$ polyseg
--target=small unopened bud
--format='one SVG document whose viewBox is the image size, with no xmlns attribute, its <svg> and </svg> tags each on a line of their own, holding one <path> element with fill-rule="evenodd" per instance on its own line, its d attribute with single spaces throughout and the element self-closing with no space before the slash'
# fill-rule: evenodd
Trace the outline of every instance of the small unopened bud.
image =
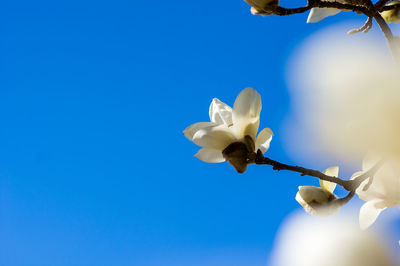
<svg viewBox="0 0 400 266">
<path fill-rule="evenodd" d="M 334 194 L 327 191 L 323 189 L 318 187 L 308 186 L 300 186 L 297 194 L 296 199 L 308 213 L 318 216 L 328 216 L 332 215 L 338 211 L 339 205 L 334 202 L 337 198 Z"/>
<path fill-rule="evenodd" d="M 254 15 L 269 15 L 273 14 L 273 10 L 279 5 L 279 0 L 245 0 L 250 6 L 251 4 L 251 13 Z"/>
<path fill-rule="evenodd" d="M 255 146 L 254 141 L 251 137 L 246 135 L 243 141 L 244 142 L 236 142 L 232 143 L 222 151 L 222 153 L 224 157 L 235 169 L 238 173 L 243 173 L 247 170 L 247 166 L 249 163 L 249 155 L 255 151 Z"/>
<path fill-rule="evenodd" d="M 335 214 L 339 209 L 341 205 L 337 201 L 337 197 L 333 194 L 336 184 L 328 181 L 320 180 L 320 187 L 310 186 L 300 186 L 297 194 L 296 195 L 296 199 L 303 208 L 309 213 L 313 215 L 320 216 L 329 216 Z M 333 176 L 338 176 L 338 167 L 331 167 L 322 172 L 326 175 Z"/>
<path fill-rule="evenodd" d="M 396 23 L 400 22 L 400 7 L 396 7 L 396 8 L 390 10 L 384 11 L 380 13 L 387 23 Z M 387 4 L 386 6 L 390 6 L 396 4 L 400 4 L 400 1 L 396 0 L 397 1 L 393 1 Z"/>
</svg>

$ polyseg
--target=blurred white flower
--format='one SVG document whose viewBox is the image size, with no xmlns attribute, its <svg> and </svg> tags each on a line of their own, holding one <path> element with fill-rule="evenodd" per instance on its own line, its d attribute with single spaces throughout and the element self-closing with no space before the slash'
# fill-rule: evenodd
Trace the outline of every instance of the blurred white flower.
<svg viewBox="0 0 400 266">
<path fill-rule="evenodd" d="M 392 160 L 384 163 L 384 164 L 376 173 L 373 178 L 373 180 L 368 189 L 365 189 L 369 181 L 370 180 L 365 180 L 356 191 L 359 198 L 367 202 L 361 207 L 359 219 L 361 229 L 366 229 L 374 223 L 381 212 L 387 208 L 394 207 L 400 204 L 400 170 L 397 160 Z M 350 179 L 354 179 L 375 166 L 378 161 L 376 156 L 370 153 L 363 159 L 362 171 L 355 173 Z"/>
<path fill-rule="evenodd" d="M 361 231 L 357 225 L 353 223 L 351 217 L 336 216 L 328 219 L 315 219 L 315 217 L 296 214 L 291 217 L 281 228 L 278 233 L 278 237 L 272 255 L 271 266 L 395 266 L 394 257 L 387 245 L 386 241 L 382 238 L 370 231 Z"/>
<path fill-rule="evenodd" d="M 395 8 L 390 10 L 389 10 L 381 12 L 382 17 L 384 18 L 386 22 L 391 23 L 396 23 L 400 22 L 400 8 L 398 7 Z M 387 4 L 387 6 L 398 4 L 400 3 L 400 1 L 396 0 Z"/>
<path fill-rule="evenodd" d="M 340 206 L 339 204 L 334 204 L 337 197 L 333 194 L 336 184 L 328 181 L 320 180 L 320 187 L 310 186 L 300 186 L 297 194 L 296 195 L 296 199 L 305 210 L 309 213 L 313 215 L 320 216 L 329 216 L 335 214 L 339 210 Z M 329 176 L 338 176 L 339 167 L 335 166 L 326 169 L 322 172 Z"/>
<path fill-rule="evenodd" d="M 250 5 L 251 5 L 251 13 L 254 15 L 271 15 L 274 7 L 278 6 L 279 2 L 279 0 L 246 0 L 244 1 Z"/>
<path fill-rule="evenodd" d="M 369 150 L 373 150 L 391 156 L 400 156 L 400 75 L 388 51 L 382 48 L 382 43 L 376 43 L 368 36 L 345 36 L 341 27 L 340 30 L 329 30 L 318 34 L 308 42 L 306 47 L 294 63 L 296 64 L 296 72 L 290 75 L 292 88 L 295 93 L 292 98 L 293 102 L 299 108 L 292 113 L 300 124 L 296 127 L 291 129 L 301 133 L 295 135 L 291 134 L 293 141 L 292 147 L 299 147 L 303 142 L 308 144 L 302 148 L 303 152 L 312 149 L 321 156 L 328 154 L 355 162 Z M 290 121 L 292 125 L 297 121 Z M 309 145 L 311 140 L 314 145 Z"/>
<path fill-rule="evenodd" d="M 212 102 L 209 109 L 209 114 L 211 122 L 201 122 L 193 124 L 184 130 L 184 135 L 196 144 L 203 147 L 195 156 L 203 161 L 211 163 L 218 163 L 227 160 L 232 164 L 239 173 L 243 173 L 247 168 L 247 155 L 251 152 L 255 152 L 259 149 L 264 153 L 268 150 L 273 134 L 269 128 L 264 129 L 256 136 L 259 127 L 259 123 L 261 108 L 261 98 L 258 92 L 251 88 L 245 88 L 237 97 L 234 104 L 233 109 L 219 100 L 215 98 Z"/>
</svg>

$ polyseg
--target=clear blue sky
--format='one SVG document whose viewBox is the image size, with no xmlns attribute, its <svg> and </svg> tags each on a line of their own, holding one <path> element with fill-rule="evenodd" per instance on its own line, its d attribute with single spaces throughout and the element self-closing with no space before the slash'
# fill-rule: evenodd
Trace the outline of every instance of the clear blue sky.
<svg viewBox="0 0 400 266">
<path fill-rule="evenodd" d="M 292 49 L 309 34 L 349 15 L 344 14 L 317 24 L 306 24 L 306 14 L 283 18 L 275 17 L 264 18 L 250 15 L 248 4 L 241 0 L 203 1 L 92 1 L 18 1 L 4 0 L 0 8 L 0 46 L 1 50 L 0 73 L 0 208 L 0 265 L 66 265 L 149 265 L 153 266 L 219 265 L 265 265 L 278 227 L 286 215 L 299 207 L 294 198 L 299 183 L 313 183 L 312 178 L 301 181 L 291 173 L 276 174 L 268 167 L 250 167 L 247 173 L 238 176 L 228 164 L 206 164 L 193 157 L 199 148 L 183 137 L 182 130 L 193 122 L 208 121 L 208 106 L 214 96 L 231 105 L 239 91 L 248 86 L 256 88 L 262 96 L 261 127 L 271 127 L 275 133 L 269 153 L 271 157 L 290 163 L 303 163 L 290 158 L 283 147 L 280 131 L 289 109 L 289 97 L 285 84 L 285 66 Z M 321 169 L 329 166 L 308 161 L 308 166 Z"/>
</svg>

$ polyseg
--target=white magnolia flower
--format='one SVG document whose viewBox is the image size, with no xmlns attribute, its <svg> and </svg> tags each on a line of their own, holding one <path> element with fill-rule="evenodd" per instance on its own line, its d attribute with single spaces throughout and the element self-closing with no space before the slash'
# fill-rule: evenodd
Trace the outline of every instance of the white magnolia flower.
<svg viewBox="0 0 400 266">
<path fill-rule="evenodd" d="M 337 198 L 333 193 L 333 192 L 337 184 L 328 181 L 320 180 L 320 187 L 310 186 L 300 186 L 297 194 L 296 195 L 296 199 L 305 210 L 309 213 L 313 215 L 320 216 L 328 216 L 332 215 L 336 213 L 340 207 L 340 205 L 334 203 Z M 338 177 L 339 168 L 336 166 L 325 169 L 323 172 L 325 175 Z"/>
<path fill-rule="evenodd" d="M 395 161 L 385 162 L 385 163 L 376 173 L 373 178 L 373 182 L 370 184 L 369 188 L 364 191 L 365 186 L 368 184 L 369 180 L 365 180 L 356 191 L 359 198 L 366 202 L 361 208 L 359 219 L 361 229 L 366 229 L 374 223 L 381 212 L 389 207 L 394 207 L 400 204 L 400 172 L 397 163 Z M 376 165 L 377 161 L 373 155 L 369 154 L 363 159 L 362 171 L 356 173 L 350 178 L 353 179 L 361 175 Z"/>
<path fill-rule="evenodd" d="M 279 2 L 279 0 L 246 0 L 244 1 L 250 5 L 251 5 L 251 13 L 254 15 L 271 15 L 273 7 L 274 7 L 278 6 Z"/>
<path fill-rule="evenodd" d="M 268 150 L 273 134 L 269 128 L 264 129 L 256 136 L 259 127 L 259 123 L 261 107 L 261 98 L 258 92 L 251 88 L 245 88 L 237 97 L 234 104 L 233 109 L 214 97 L 209 109 L 209 115 L 211 122 L 201 122 L 193 124 L 184 130 L 184 135 L 196 144 L 202 147 L 195 156 L 203 161 L 211 163 L 218 163 L 227 160 L 232 164 L 239 173 L 243 173 L 247 168 L 248 160 L 247 155 L 251 152 L 255 152 L 259 149 L 263 154 Z"/>
</svg>

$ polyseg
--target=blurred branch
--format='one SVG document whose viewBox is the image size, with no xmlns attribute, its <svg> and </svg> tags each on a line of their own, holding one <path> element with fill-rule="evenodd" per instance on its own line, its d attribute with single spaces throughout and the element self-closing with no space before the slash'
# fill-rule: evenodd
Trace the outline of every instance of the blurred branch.
<svg viewBox="0 0 400 266">
<path fill-rule="evenodd" d="M 387 41 L 393 57 L 398 66 L 400 66 L 400 47 L 399 43 L 396 39 L 387 23 L 386 22 L 381 15 L 380 15 L 377 11 L 373 17 L 378 24 L 385 37 Z"/>
</svg>

